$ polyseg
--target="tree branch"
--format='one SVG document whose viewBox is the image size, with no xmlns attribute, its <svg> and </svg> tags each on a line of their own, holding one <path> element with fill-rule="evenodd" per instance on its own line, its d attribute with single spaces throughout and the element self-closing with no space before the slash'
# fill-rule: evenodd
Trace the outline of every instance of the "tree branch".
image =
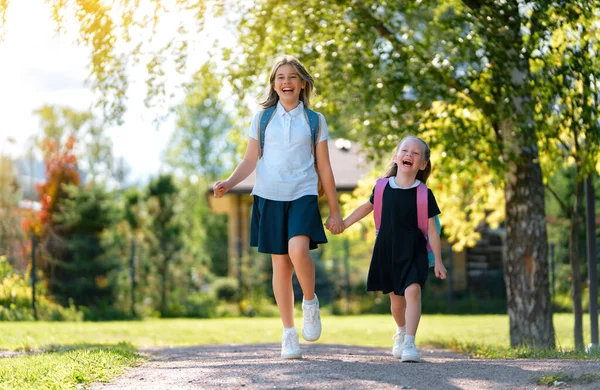
<svg viewBox="0 0 600 390">
<path fill-rule="evenodd" d="M 570 219 L 572 214 L 572 210 L 565 204 L 559 196 L 552 188 L 549 184 L 546 184 L 545 187 L 555 198 L 558 202 L 562 209 L 568 216 Z"/>
</svg>

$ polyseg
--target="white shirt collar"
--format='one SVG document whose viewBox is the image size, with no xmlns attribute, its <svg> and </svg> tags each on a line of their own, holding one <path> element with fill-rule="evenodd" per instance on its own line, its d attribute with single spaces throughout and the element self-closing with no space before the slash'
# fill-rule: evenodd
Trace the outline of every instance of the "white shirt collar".
<svg viewBox="0 0 600 390">
<path fill-rule="evenodd" d="M 282 116 L 286 114 L 286 113 L 293 117 L 297 116 L 303 113 L 304 109 L 303 101 L 299 101 L 299 104 L 292 110 L 288 112 L 287 113 L 285 109 L 282 105 L 280 101 L 278 101 L 277 106 L 277 113 Z"/>
<path fill-rule="evenodd" d="M 389 176 L 389 184 L 391 188 L 396 189 L 409 189 L 417 187 L 421 182 L 417 179 L 415 179 L 415 181 L 411 186 L 407 187 L 399 187 L 395 181 L 395 176 L 391 176 L 390 178 Z"/>
</svg>

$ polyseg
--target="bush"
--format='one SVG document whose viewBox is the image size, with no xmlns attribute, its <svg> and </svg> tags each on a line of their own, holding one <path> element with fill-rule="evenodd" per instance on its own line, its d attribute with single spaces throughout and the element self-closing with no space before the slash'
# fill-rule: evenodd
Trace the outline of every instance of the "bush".
<svg viewBox="0 0 600 390">
<path fill-rule="evenodd" d="M 229 302 L 237 301 L 239 294 L 239 290 L 238 281 L 234 278 L 217 278 L 212 284 L 215 294 L 216 298 L 221 301 L 222 300 Z"/>
<path fill-rule="evenodd" d="M 274 317 L 279 316 L 279 312 L 278 308 L 271 299 L 264 296 L 258 296 L 250 299 L 249 300 L 245 299 L 240 302 L 240 310 L 242 315 L 250 317 Z"/>
<path fill-rule="evenodd" d="M 241 314 L 239 304 L 235 303 L 220 303 L 216 310 L 216 316 L 219 317 L 239 317 Z"/>
<path fill-rule="evenodd" d="M 185 302 L 185 308 L 184 312 L 186 317 L 201 318 L 213 318 L 217 316 L 217 307 L 219 302 L 212 293 L 202 292 L 198 292 L 188 296 Z"/>
<path fill-rule="evenodd" d="M 0 321 L 31 321 L 35 319 L 33 314 L 32 303 L 32 288 L 28 286 L 27 279 L 20 275 L 16 274 L 3 256 L 0 256 Z M 77 310 L 71 300 L 69 307 L 66 308 L 54 302 L 46 296 L 40 294 L 36 296 L 36 308 L 39 320 L 52 321 L 83 321 L 83 313 Z"/>
</svg>

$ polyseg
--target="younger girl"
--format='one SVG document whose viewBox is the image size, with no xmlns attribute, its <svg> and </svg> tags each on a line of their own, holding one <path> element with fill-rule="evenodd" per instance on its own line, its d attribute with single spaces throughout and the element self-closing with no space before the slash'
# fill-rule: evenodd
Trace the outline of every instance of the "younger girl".
<svg viewBox="0 0 600 390">
<path fill-rule="evenodd" d="M 375 242 L 367 283 L 367 291 L 381 291 L 390 295 L 392 315 L 397 325 L 397 330 L 394 338 L 393 355 L 405 362 L 418 362 L 420 358 L 415 346 L 415 337 L 421 314 L 421 291 L 427 279 L 428 271 L 428 257 L 425 237 L 418 226 L 417 207 L 417 186 L 426 181 L 431 171 L 430 150 L 426 142 L 416 136 L 410 136 L 403 139 L 397 147 L 391 163 L 384 175 L 389 181 L 383 190 L 380 229 Z M 435 258 L 434 272 L 437 278 L 445 279 L 447 274 L 441 258 L 440 239 L 434 217 L 441 212 L 432 193 L 429 189 L 427 195 L 428 239 Z M 374 194 L 369 201 L 358 207 L 344 222 L 344 227 L 347 228 L 367 215 L 373 210 Z"/>
<path fill-rule="evenodd" d="M 327 197 L 330 213 L 325 226 L 335 234 L 343 232 L 343 222 L 340 214 L 333 174 L 330 165 L 327 142 L 328 130 L 324 117 L 308 110 L 313 86 L 313 78 L 298 60 L 289 56 L 284 56 L 276 61 L 272 69 L 266 98 L 260 103 L 263 109 L 255 115 L 250 128 L 248 143 L 245 156 L 228 179 L 214 184 L 213 188 L 215 197 L 221 197 L 243 180 L 256 168 L 256 179 L 252 194 L 254 198 L 252 212 L 250 245 L 258 248 L 258 252 L 271 254 L 273 271 L 273 290 L 284 327 L 282 341 L 281 358 L 301 358 L 301 352 L 293 317 L 294 297 L 292 286 L 292 276 L 295 271 L 303 292 L 303 338 L 308 341 L 315 341 L 320 337 L 321 329 L 319 305 L 315 292 L 315 267 L 308 250 L 316 249 L 318 244 L 327 242 L 318 206 L 318 178 Z M 320 130 L 314 153 L 311 127 L 316 124 Z M 309 114 L 312 120 L 309 124 Z"/>
</svg>

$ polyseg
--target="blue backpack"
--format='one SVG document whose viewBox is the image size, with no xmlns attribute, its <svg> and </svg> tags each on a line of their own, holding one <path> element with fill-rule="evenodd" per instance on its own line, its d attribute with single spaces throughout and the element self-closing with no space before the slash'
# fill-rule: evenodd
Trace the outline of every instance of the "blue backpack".
<svg viewBox="0 0 600 390">
<path fill-rule="evenodd" d="M 316 151 L 316 147 L 321 133 L 321 126 L 320 119 L 317 113 L 305 106 L 304 109 L 305 116 L 309 125 L 311 133 L 311 152 L 313 156 L 315 169 L 318 175 Z M 265 109 L 260 113 L 258 138 L 259 144 L 259 160 L 262 156 L 264 151 L 264 142 L 266 129 L 273 116 L 277 106 L 272 106 Z M 319 196 L 322 196 L 324 192 L 322 186 L 321 181 L 319 176 L 318 183 L 318 192 Z"/>
</svg>

